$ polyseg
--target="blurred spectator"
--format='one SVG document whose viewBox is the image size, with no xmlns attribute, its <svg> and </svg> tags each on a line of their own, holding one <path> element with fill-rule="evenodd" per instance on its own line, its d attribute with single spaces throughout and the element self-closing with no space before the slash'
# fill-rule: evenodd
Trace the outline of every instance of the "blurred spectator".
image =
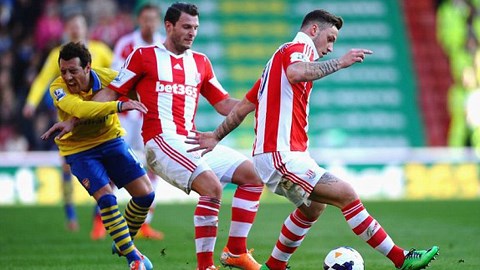
<svg viewBox="0 0 480 270">
<path fill-rule="evenodd" d="M 44 7 L 43 12 L 36 25 L 35 34 L 35 43 L 37 48 L 41 50 L 50 49 L 57 45 L 58 41 L 61 37 L 63 32 L 63 24 L 61 19 L 59 15 L 59 10 L 57 1 L 53 0 L 48 0 Z"/>
<path fill-rule="evenodd" d="M 91 0 L 88 5 L 88 10 L 92 17 L 93 26 L 91 30 L 91 39 L 100 40 L 113 47 L 120 37 L 134 30 L 134 21 L 132 20 L 131 13 L 126 13 L 119 11 L 116 3 L 112 0 Z"/>
<path fill-rule="evenodd" d="M 457 147 L 472 146 L 473 142 L 474 129 L 467 119 L 467 110 L 466 106 L 468 102 L 469 96 L 473 90 L 477 89 L 479 81 L 476 74 L 480 72 L 479 66 L 475 64 L 474 57 L 479 50 L 480 22 L 477 11 L 480 7 L 480 1 L 468 0 L 445 0 L 440 3 L 437 12 L 437 36 L 444 50 L 449 58 L 454 83 L 449 90 L 448 100 L 449 110 L 451 118 L 448 142 L 449 146 Z M 480 140 L 474 140 L 480 142 Z"/>
</svg>

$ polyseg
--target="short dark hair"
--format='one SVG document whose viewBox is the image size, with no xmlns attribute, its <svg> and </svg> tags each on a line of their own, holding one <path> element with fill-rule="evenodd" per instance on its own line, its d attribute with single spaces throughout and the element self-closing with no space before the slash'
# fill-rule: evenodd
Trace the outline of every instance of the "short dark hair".
<svg viewBox="0 0 480 270">
<path fill-rule="evenodd" d="M 136 13 L 137 17 L 145 10 L 153 9 L 154 10 L 159 14 L 157 15 L 161 15 L 161 10 L 159 6 L 154 4 L 154 3 L 147 2 L 147 3 L 141 5 L 138 9 Z"/>
<path fill-rule="evenodd" d="M 199 16 L 199 12 L 197 6 L 194 4 L 181 2 L 177 2 L 173 4 L 167 9 L 164 19 L 164 22 L 169 22 L 175 25 L 177 21 L 178 21 L 180 17 L 182 12 L 184 12 L 192 16 Z"/>
<path fill-rule="evenodd" d="M 314 22 L 318 22 L 319 23 L 321 28 L 324 28 L 334 26 L 339 30 L 340 30 L 343 25 L 343 19 L 340 17 L 332 14 L 324 10 L 320 9 L 316 10 L 314 10 L 310 12 L 305 16 L 301 26 L 302 28 Z"/>
<path fill-rule="evenodd" d="M 58 60 L 59 62 L 61 58 L 62 59 L 67 61 L 77 57 L 80 59 L 80 63 L 83 68 L 84 68 L 88 65 L 87 64 L 91 63 L 91 55 L 89 51 L 83 44 L 79 42 L 75 43 L 74 42 L 70 42 L 61 47 Z"/>
</svg>

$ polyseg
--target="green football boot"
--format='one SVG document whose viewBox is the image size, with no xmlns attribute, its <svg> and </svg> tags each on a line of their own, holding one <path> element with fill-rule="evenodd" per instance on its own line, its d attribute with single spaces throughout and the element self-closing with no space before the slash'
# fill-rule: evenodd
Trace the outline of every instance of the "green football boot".
<svg viewBox="0 0 480 270">
<path fill-rule="evenodd" d="M 434 261 L 436 257 L 439 253 L 439 249 L 438 246 L 433 246 L 433 247 L 427 250 L 419 250 L 411 249 L 405 257 L 405 260 L 401 268 L 398 269 L 403 270 L 418 270 L 423 269 L 429 266 L 429 264 L 433 259 Z"/>
</svg>

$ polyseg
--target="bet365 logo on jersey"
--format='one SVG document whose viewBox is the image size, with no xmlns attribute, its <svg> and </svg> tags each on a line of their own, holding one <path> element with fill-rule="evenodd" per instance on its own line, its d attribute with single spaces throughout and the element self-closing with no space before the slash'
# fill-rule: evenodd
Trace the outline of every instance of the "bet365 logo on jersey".
<svg viewBox="0 0 480 270">
<path fill-rule="evenodd" d="M 175 84 L 166 84 L 157 81 L 156 86 L 156 90 L 157 92 L 166 93 L 170 93 L 180 95 L 184 95 L 189 96 L 193 98 L 197 98 L 198 92 L 198 91 L 197 87 L 186 85 L 174 83 Z"/>
</svg>

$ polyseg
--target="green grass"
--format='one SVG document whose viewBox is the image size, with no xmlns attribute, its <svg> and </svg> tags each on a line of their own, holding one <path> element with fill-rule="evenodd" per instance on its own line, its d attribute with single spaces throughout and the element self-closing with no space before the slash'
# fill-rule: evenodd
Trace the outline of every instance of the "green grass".
<svg viewBox="0 0 480 270">
<path fill-rule="evenodd" d="M 67 232 L 64 227 L 62 207 L 16 206 L 14 207 L 0 207 L 0 269 L 83 269 L 127 269 L 125 259 L 110 255 L 110 239 L 94 242 L 89 239 L 92 210 L 91 206 L 77 207 L 80 220 L 81 230 L 76 233 Z M 436 270 L 480 270 L 480 201 L 475 201 L 365 202 L 367 209 L 382 225 L 398 245 L 407 248 L 426 248 L 434 244 L 440 246 L 440 255 L 429 269 Z M 137 245 L 152 261 L 156 269 L 192 270 L 196 267 L 194 250 L 192 216 L 195 205 L 185 204 L 169 205 L 159 204 L 156 209 L 153 226 L 161 229 L 167 234 L 164 241 L 136 240 Z M 338 210 L 330 206 L 315 226 L 311 230 L 308 236 L 292 258 L 290 264 L 293 270 L 320 270 L 323 258 L 330 249 L 342 245 L 349 245 L 357 249 L 364 258 L 367 270 L 394 269 L 390 261 L 371 248 L 352 233 Z M 281 224 L 293 207 L 287 203 L 263 203 L 261 207 L 249 239 L 249 247 L 255 248 L 255 257 L 261 262 L 267 259 L 277 238 Z M 222 208 L 219 227 L 219 235 L 215 252 L 215 258 L 217 262 L 220 251 L 225 244 L 228 231 L 229 209 L 230 205 L 225 204 Z"/>
</svg>

